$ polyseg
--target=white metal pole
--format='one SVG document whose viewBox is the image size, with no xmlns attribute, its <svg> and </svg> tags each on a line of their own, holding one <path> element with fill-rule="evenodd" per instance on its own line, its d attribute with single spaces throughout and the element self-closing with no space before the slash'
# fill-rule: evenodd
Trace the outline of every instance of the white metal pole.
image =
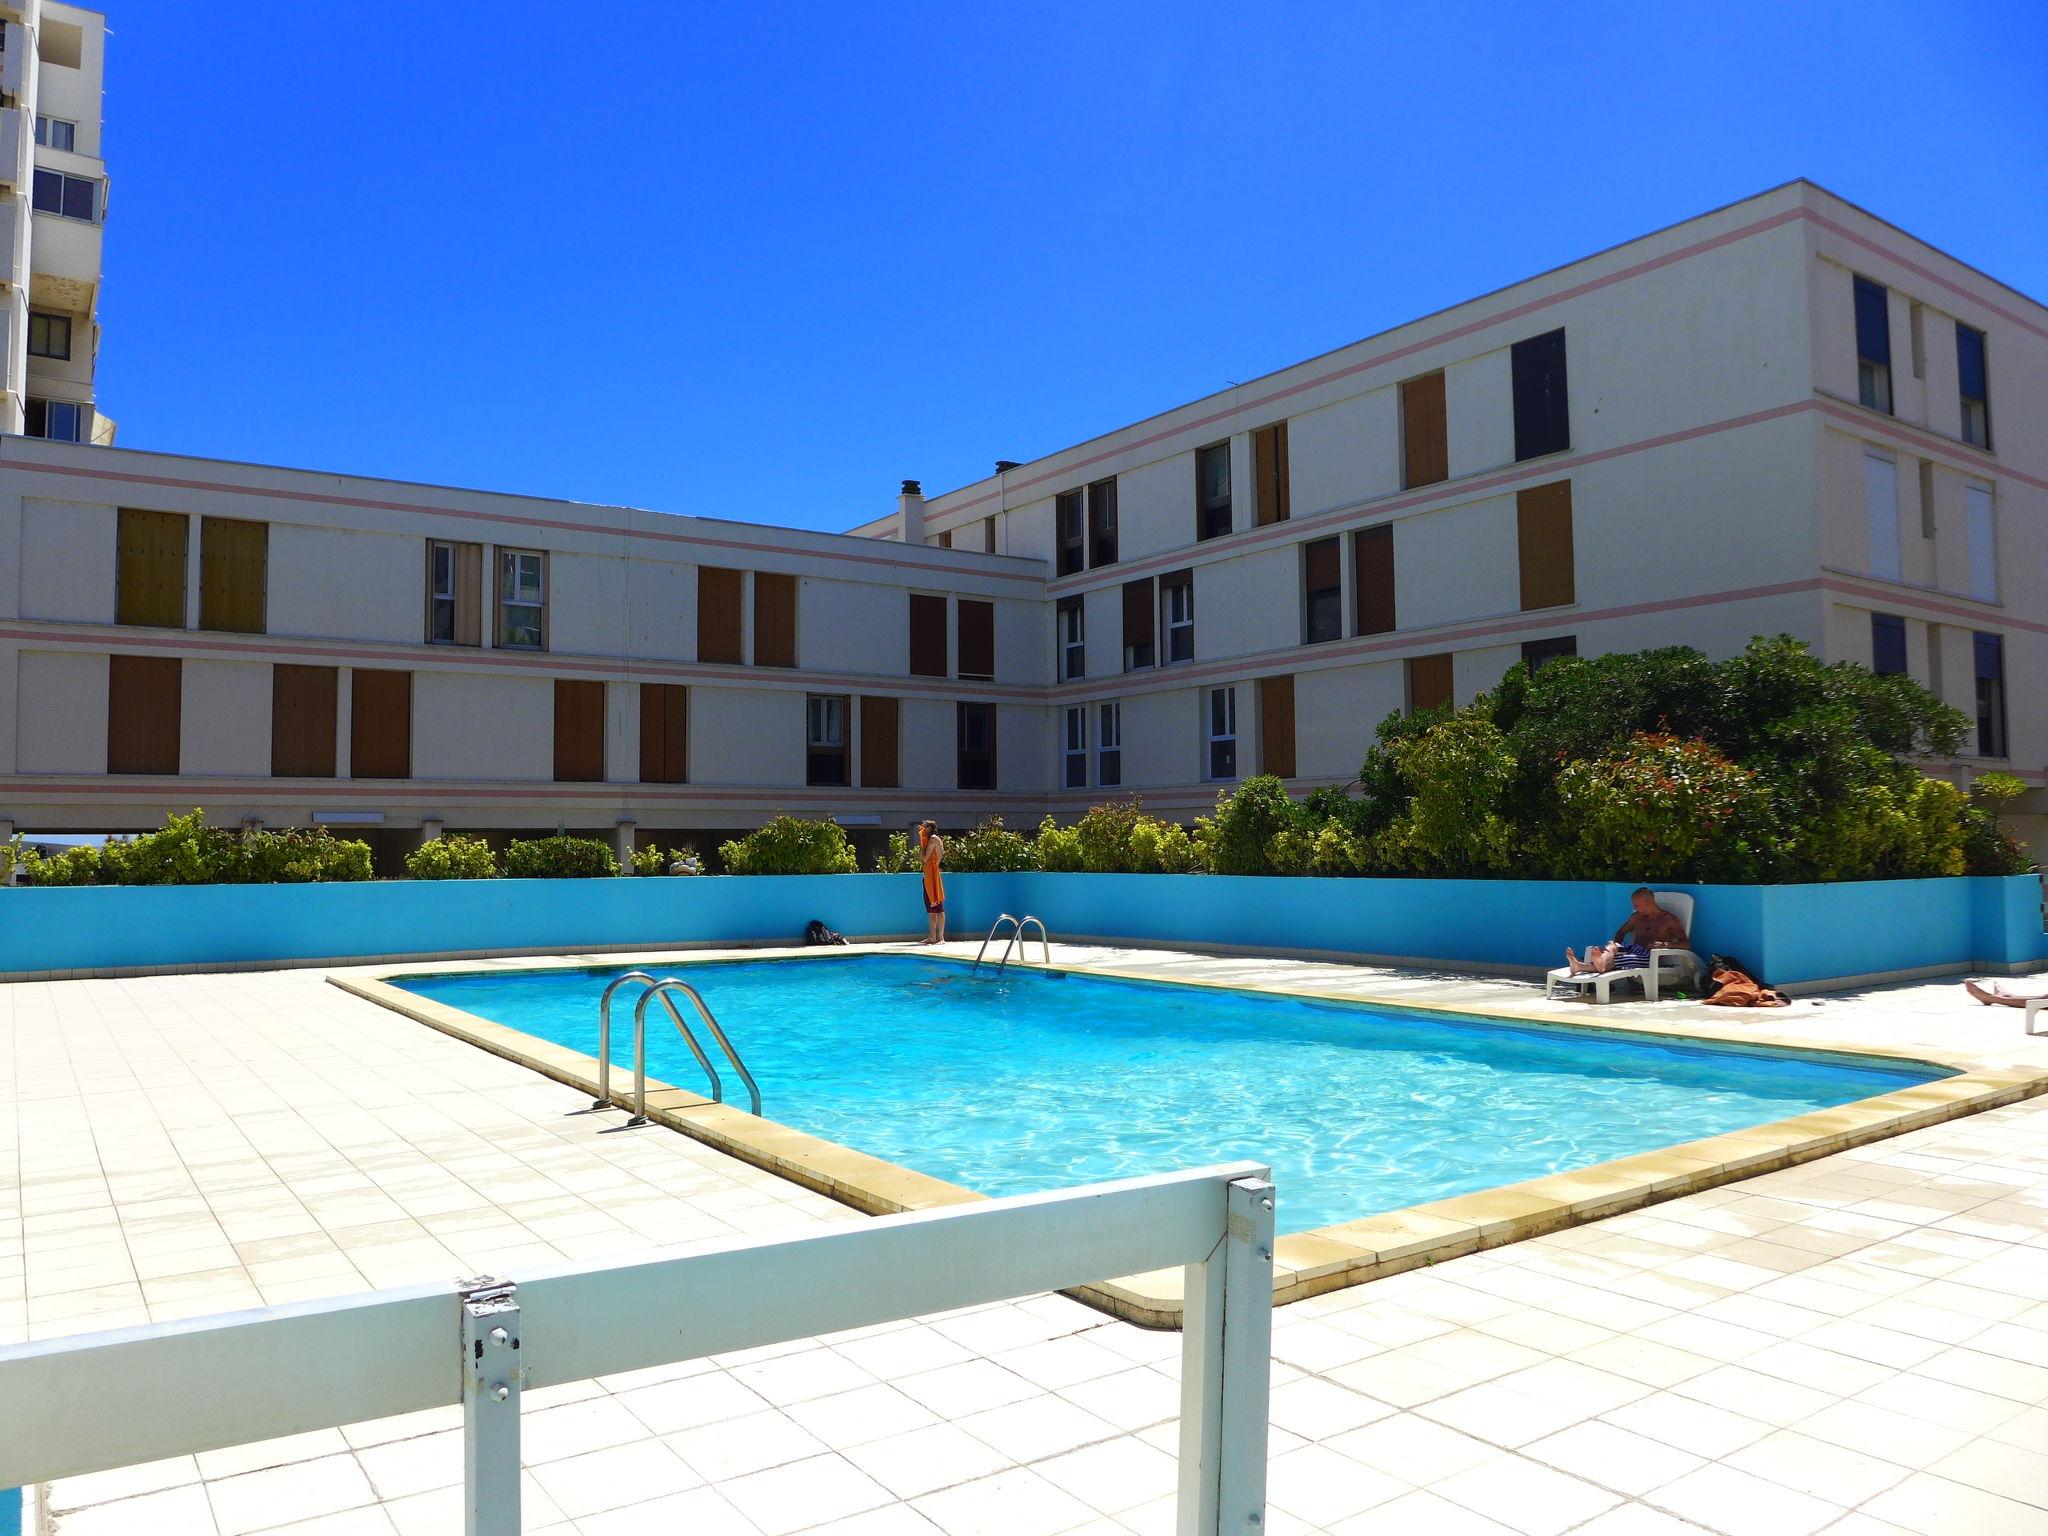
<svg viewBox="0 0 2048 1536">
<path fill-rule="evenodd" d="M 521 1385 L 525 1374 L 521 1362 L 520 1314 L 513 1283 L 485 1279 L 466 1284 L 463 1297 L 461 1341 L 464 1388 L 464 1461 L 466 1504 L 465 1536 L 519 1536 L 521 1529 L 520 1442 Z"/>
<path fill-rule="evenodd" d="M 1205 1262 L 1186 1266 L 1177 1527 L 1179 1536 L 1257 1536 L 1264 1528 L 1271 1338 L 1274 1190 L 1269 1182 L 1247 1179 L 1233 1182 L 1227 1189 L 1226 1231 Z"/>
</svg>

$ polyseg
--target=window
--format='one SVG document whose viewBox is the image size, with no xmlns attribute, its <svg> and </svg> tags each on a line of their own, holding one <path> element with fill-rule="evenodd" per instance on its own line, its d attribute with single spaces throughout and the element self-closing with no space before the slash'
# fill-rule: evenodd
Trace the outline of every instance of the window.
<svg viewBox="0 0 2048 1536">
<path fill-rule="evenodd" d="M 1293 778 L 1296 773 L 1294 694 L 1294 679 L 1290 674 L 1259 679 L 1257 684 L 1260 718 L 1260 756 L 1262 772 L 1284 778 Z"/>
<path fill-rule="evenodd" d="M 794 574 L 755 572 L 754 577 L 754 641 L 753 662 L 756 666 L 794 668 L 797 664 L 797 627 L 798 583 Z"/>
<path fill-rule="evenodd" d="M 501 648 L 544 648 L 545 573 L 545 555 L 540 551 L 501 549 L 498 553 L 498 623 L 496 644 Z"/>
<path fill-rule="evenodd" d="M 183 629 L 186 622 L 186 586 L 189 519 L 183 514 L 124 508 L 118 512 L 117 553 L 117 624 Z"/>
<path fill-rule="evenodd" d="M 261 522 L 211 517 L 200 518 L 201 553 L 200 627 L 207 630 L 257 634 L 266 633 L 267 525 Z"/>
<path fill-rule="evenodd" d="M 996 518 L 992 516 L 982 521 L 983 535 L 983 549 L 985 553 L 993 554 L 997 552 Z"/>
<path fill-rule="evenodd" d="M 743 606 L 744 572 L 732 568 L 700 567 L 697 574 L 697 661 L 738 666 L 743 660 Z"/>
<path fill-rule="evenodd" d="M 1521 607 L 1525 610 L 1567 605 L 1575 602 L 1575 573 L 1571 484 L 1568 480 L 1518 490 L 1516 506 Z"/>
<path fill-rule="evenodd" d="M 1336 536 L 1311 542 L 1303 547 L 1304 625 L 1306 642 L 1311 644 L 1337 640 L 1343 637 L 1341 542 Z"/>
<path fill-rule="evenodd" d="M 1087 788 L 1087 706 L 1069 706 L 1064 711 L 1064 735 L 1062 784 L 1066 789 Z"/>
<path fill-rule="evenodd" d="M 1988 450 L 1991 445 L 1988 409 L 1988 384 L 1986 366 L 1985 336 L 1982 331 L 1958 323 L 1956 329 L 1958 361 L 1958 380 L 1961 409 L 1961 435 L 1965 442 Z"/>
<path fill-rule="evenodd" d="M 175 775 L 179 772 L 180 758 L 182 669 L 180 658 L 115 655 L 109 657 L 108 690 L 107 768 L 109 774 Z"/>
<path fill-rule="evenodd" d="M 1859 276 L 1854 279 L 1854 305 L 1858 360 L 1858 398 L 1862 405 L 1888 413 L 1892 410 L 1888 308 L 1888 294 L 1884 287 Z"/>
<path fill-rule="evenodd" d="M 1089 523 L 1089 563 L 1092 568 L 1115 563 L 1117 558 L 1118 522 L 1117 479 L 1112 478 L 1090 484 L 1087 492 Z"/>
<path fill-rule="evenodd" d="M 1892 581 L 1900 581 L 1902 572 L 1898 513 L 1896 464 L 1891 459 L 1874 454 L 1866 454 L 1864 458 L 1869 571 L 1872 575 Z"/>
<path fill-rule="evenodd" d="M 1197 538 L 1203 541 L 1229 533 L 1231 526 L 1231 483 L 1230 444 L 1226 442 L 1199 449 L 1197 453 Z"/>
<path fill-rule="evenodd" d="M 272 752 L 271 774 L 277 778 L 334 778 L 336 773 L 338 669 L 331 666 L 273 665 Z"/>
<path fill-rule="evenodd" d="M 479 646 L 482 639 L 481 593 L 482 545 L 429 539 L 427 547 L 427 621 L 426 636 L 428 643 Z"/>
<path fill-rule="evenodd" d="M 25 402 L 24 435 L 68 442 L 84 442 L 90 439 L 92 411 L 90 406 L 68 401 L 38 399 L 30 396 Z"/>
<path fill-rule="evenodd" d="M 38 114 L 35 124 L 35 141 L 37 145 L 68 152 L 75 150 L 75 136 L 76 124 L 72 121 L 48 117 Z"/>
<path fill-rule="evenodd" d="M 350 778 L 357 779 L 410 779 L 412 675 L 409 671 L 353 668 L 350 674 L 351 708 Z"/>
<path fill-rule="evenodd" d="M 953 541 L 951 529 L 941 530 L 934 536 L 933 543 L 938 547 L 951 549 Z"/>
<path fill-rule="evenodd" d="M 1359 531 L 1354 536 L 1354 566 L 1356 631 L 1360 636 L 1391 632 L 1396 629 L 1393 529 L 1390 524 Z"/>
<path fill-rule="evenodd" d="M 1056 518 L 1058 547 L 1057 576 L 1065 576 L 1079 573 L 1085 566 L 1085 531 L 1083 509 L 1083 493 L 1079 490 L 1058 495 L 1056 502 Z"/>
<path fill-rule="evenodd" d="M 1570 449 L 1565 331 L 1560 329 L 1516 343 L 1510 351 L 1516 457 L 1518 461 Z"/>
<path fill-rule="evenodd" d="M 644 783 L 684 783 L 688 781 L 687 761 L 688 729 L 688 689 L 682 685 L 642 683 L 639 700 L 640 750 L 639 780 Z"/>
<path fill-rule="evenodd" d="M 1179 571 L 1160 577 L 1161 604 L 1165 633 L 1165 660 L 1168 664 L 1190 661 L 1194 658 L 1194 599 L 1192 571 Z"/>
<path fill-rule="evenodd" d="M 860 784 L 869 788 L 899 788 L 899 700 L 890 696 L 863 696 L 860 703 Z"/>
<path fill-rule="evenodd" d="M 846 701 L 845 697 L 812 695 L 806 699 L 806 783 L 813 786 L 842 786 L 848 783 L 848 761 L 846 731 Z"/>
<path fill-rule="evenodd" d="M 31 313 L 29 320 L 27 348 L 29 355 L 67 361 L 71 356 L 72 322 L 68 316 Z"/>
<path fill-rule="evenodd" d="M 33 206 L 35 211 L 88 222 L 95 222 L 97 217 L 99 181 L 39 167 L 34 171 Z"/>
<path fill-rule="evenodd" d="M 1903 618 L 1895 615 L 1871 614 L 1872 645 L 1872 672 L 1881 675 L 1904 675 L 1907 671 L 1906 631 Z"/>
<path fill-rule="evenodd" d="M 455 637 L 456 603 L 455 551 L 453 545 L 435 541 L 429 544 L 430 571 L 429 580 L 429 623 L 428 638 L 431 643 L 452 643 Z"/>
<path fill-rule="evenodd" d="M 1078 596 L 1059 599 L 1056 616 L 1059 650 L 1059 676 L 1062 681 L 1077 680 L 1085 675 L 1085 620 L 1083 600 Z"/>
<path fill-rule="evenodd" d="M 1125 583 L 1123 587 L 1123 655 L 1125 672 L 1155 665 L 1155 652 L 1153 622 L 1153 585 L 1150 578 Z"/>
<path fill-rule="evenodd" d="M 914 593 L 909 595 L 909 671 L 912 675 L 942 677 L 949 676 L 947 638 L 947 600 L 941 596 Z"/>
<path fill-rule="evenodd" d="M 1982 485 L 1968 485 L 1965 490 L 1966 517 L 1968 532 L 1970 580 L 1970 595 L 1980 601 L 1995 603 L 1998 599 L 1994 505 L 1991 491 Z"/>
<path fill-rule="evenodd" d="M 1553 660 L 1577 655 L 1576 638 L 1573 634 L 1522 642 L 1521 659 L 1532 673 Z"/>
<path fill-rule="evenodd" d="M 1121 784 L 1120 759 L 1120 702 L 1101 703 L 1097 708 L 1098 733 L 1097 738 L 1097 784 L 1102 787 L 1115 787 Z"/>
<path fill-rule="evenodd" d="M 1261 526 L 1289 519 L 1290 509 L 1287 423 L 1283 421 L 1255 431 L 1252 435 L 1254 465 L 1255 521 Z"/>
<path fill-rule="evenodd" d="M 1229 780 L 1237 777 L 1237 761 L 1236 690 L 1233 686 L 1208 690 L 1206 695 L 1207 715 L 1207 753 L 1206 776 L 1212 780 Z"/>
<path fill-rule="evenodd" d="M 1403 441 L 1403 488 L 1414 488 L 1443 481 L 1448 478 L 1447 433 L 1444 375 L 1441 370 L 1406 382 L 1400 386 Z"/>
<path fill-rule="evenodd" d="M 958 749 L 957 784 L 959 788 L 992 790 L 997 787 L 996 760 L 996 712 L 993 704 L 961 702 L 957 706 L 957 731 Z"/>
<path fill-rule="evenodd" d="M 961 598 L 956 603 L 958 674 L 963 678 L 990 680 L 995 676 L 995 638 L 994 605 L 990 601 Z"/>
<path fill-rule="evenodd" d="M 1975 665 L 1978 755 L 1990 757 L 2008 756 L 2006 704 L 2003 670 L 2003 644 L 2001 635 L 1978 633 L 1973 636 Z"/>
<path fill-rule="evenodd" d="M 1453 701 L 1453 657 L 1446 654 L 1412 657 L 1406 662 L 1407 683 L 1410 713 L 1417 713 L 1450 705 Z"/>
<path fill-rule="evenodd" d="M 554 684 L 554 721 L 553 778 L 558 782 L 600 782 L 605 778 L 606 685 L 600 681 L 557 679 Z"/>
</svg>

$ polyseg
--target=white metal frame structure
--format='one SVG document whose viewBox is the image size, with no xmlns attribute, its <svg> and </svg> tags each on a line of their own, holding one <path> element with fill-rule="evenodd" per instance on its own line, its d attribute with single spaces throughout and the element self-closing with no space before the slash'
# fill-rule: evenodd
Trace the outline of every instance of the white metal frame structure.
<svg viewBox="0 0 2048 1536">
<path fill-rule="evenodd" d="M 1275 1197 L 1265 1168 L 1238 1164 L 882 1218 L 803 1238 L 722 1242 L 600 1267 L 544 1269 L 525 1277 L 429 1285 L 0 1348 L 0 1487 L 20 1486 L 458 1403 L 465 1409 L 466 1536 L 515 1536 L 520 1529 L 520 1404 L 523 1391 L 1181 1265 L 1186 1272 L 1177 1526 L 1179 1536 L 1258 1536 L 1264 1526 Z"/>
</svg>

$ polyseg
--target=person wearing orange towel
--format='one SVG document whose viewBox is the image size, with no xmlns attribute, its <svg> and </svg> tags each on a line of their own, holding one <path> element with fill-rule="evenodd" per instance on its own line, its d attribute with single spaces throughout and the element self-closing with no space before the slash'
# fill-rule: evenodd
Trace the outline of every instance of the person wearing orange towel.
<svg viewBox="0 0 2048 1536">
<path fill-rule="evenodd" d="M 927 938 L 922 942 L 928 945 L 943 943 L 945 936 L 945 898 L 942 867 L 945 846 L 934 821 L 927 819 L 920 823 L 918 834 L 923 857 L 923 892 L 928 922 Z"/>
</svg>

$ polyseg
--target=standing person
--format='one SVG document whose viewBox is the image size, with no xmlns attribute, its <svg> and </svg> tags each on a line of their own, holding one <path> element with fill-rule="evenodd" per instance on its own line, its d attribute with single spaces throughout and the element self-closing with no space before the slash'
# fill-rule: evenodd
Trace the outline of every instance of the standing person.
<svg viewBox="0 0 2048 1536">
<path fill-rule="evenodd" d="M 928 945 L 943 943 L 945 936 L 945 901 L 942 868 L 945 842 L 939 835 L 934 821 L 927 819 L 920 823 L 918 834 L 923 857 L 923 891 L 928 921 L 927 937 L 923 942 Z"/>
</svg>

